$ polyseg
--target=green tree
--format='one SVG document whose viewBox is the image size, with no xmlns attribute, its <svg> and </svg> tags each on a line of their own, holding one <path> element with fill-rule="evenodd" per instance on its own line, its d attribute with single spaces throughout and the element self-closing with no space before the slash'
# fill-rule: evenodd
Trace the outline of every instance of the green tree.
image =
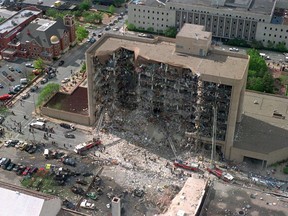
<svg viewBox="0 0 288 216">
<path fill-rule="evenodd" d="M 269 93 L 274 93 L 274 80 L 272 75 L 270 75 L 272 74 L 268 72 L 263 76 L 263 80 L 262 78 L 264 88 L 264 92 Z"/>
<path fill-rule="evenodd" d="M 259 52 L 255 49 L 249 49 L 247 52 L 250 57 L 249 68 L 249 70 L 252 70 L 257 71 L 257 76 L 261 76 L 261 74 L 264 75 L 263 72 L 265 72 L 269 69 L 268 68 L 264 59 L 260 56 Z"/>
<path fill-rule="evenodd" d="M 6 20 L 6 19 L 1 17 L 0 19 L 0 23 Z"/>
<path fill-rule="evenodd" d="M 78 25 L 76 28 L 76 32 L 77 40 L 81 42 L 82 41 L 86 38 L 88 37 L 89 33 L 90 32 L 86 30 L 85 27 Z"/>
<path fill-rule="evenodd" d="M 114 0 L 113 3 L 116 7 L 120 7 L 124 2 L 125 4 L 125 0 Z"/>
<path fill-rule="evenodd" d="M 284 40 L 283 42 L 279 42 L 276 46 L 275 48 L 279 51 L 282 52 L 286 52 L 287 50 Z"/>
<path fill-rule="evenodd" d="M 43 87 L 39 94 L 37 101 L 37 106 L 41 106 L 42 105 L 48 100 L 49 100 L 49 98 L 57 92 L 59 91 L 60 87 L 60 85 L 56 83 L 51 83 L 47 84 L 44 88 Z"/>
<path fill-rule="evenodd" d="M 41 70 L 42 71 L 43 70 L 45 65 L 44 66 L 44 61 L 40 58 L 39 58 L 35 60 L 34 63 L 34 68 L 37 69 Z"/>
<path fill-rule="evenodd" d="M 260 55 L 258 51 L 254 49 L 249 49 L 247 53 L 250 57 L 249 69 L 248 72 L 247 89 L 263 92 L 269 93 L 273 93 L 274 87 L 274 80 L 271 74 L 268 70 L 268 68 L 265 61 Z"/>
<path fill-rule="evenodd" d="M 115 8 L 113 5 L 110 5 L 108 10 L 110 10 L 108 11 L 112 14 L 114 14 L 116 9 Z"/>
<path fill-rule="evenodd" d="M 79 5 L 79 9 L 82 11 L 86 11 L 90 9 L 92 4 L 90 0 L 83 0 Z"/>
<path fill-rule="evenodd" d="M 267 48 L 272 49 L 274 48 L 274 46 L 273 42 L 269 41 L 268 40 L 267 47 Z"/>
<path fill-rule="evenodd" d="M 153 27 L 149 27 L 148 29 L 147 27 L 147 31 L 153 33 L 154 33 L 154 28 Z"/>
<path fill-rule="evenodd" d="M 264 47 L 263 43 L 262 42 L 262 41 L 253 40 L 250 44 L 252 48 L 257 49 L 263 49 Z"/>
<path fill-rule="evenodd" d="M 129 31 L 133 31 L 136 30 L 136 26 L 133 24 L 129 23 L 128 25 L 127 23 L 127 28 Z"/>
<path fill-rule="evenodd" d="M 264 92 L 264 88 L 263 79 L 259 77 L 251 77 L 253 78 L 249 78 L 247 83 L 247 87 L 248 89 L 257 91 Z"/>
<path fill-rule="evenodd" d="M 169 27 L 164 31 L 164 35 L 167 37 L 170 37 L 175 38 L 177 34 L 177 30 L 176 27 Z"/>
</svg>

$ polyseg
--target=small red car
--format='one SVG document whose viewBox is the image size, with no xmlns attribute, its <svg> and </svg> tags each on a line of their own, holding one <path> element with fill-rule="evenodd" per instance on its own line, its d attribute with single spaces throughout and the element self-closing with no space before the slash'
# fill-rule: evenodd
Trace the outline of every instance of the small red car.
<svg viewBox="0 0 288 216">
<path fill-rule="evenodd" d="M 22 175 L 26 176 L 26 174 L 27 176 L 30 170 L 30 168 L 28 167 L 23 171 Z"/>
</svg>

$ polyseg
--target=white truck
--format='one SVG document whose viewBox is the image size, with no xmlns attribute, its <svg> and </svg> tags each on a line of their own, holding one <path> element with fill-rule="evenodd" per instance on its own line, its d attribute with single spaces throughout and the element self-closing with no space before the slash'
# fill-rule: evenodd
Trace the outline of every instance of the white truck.
<svg viewBox="0 0 288 216">
<path fill-rule="evenodd" d="M 35 128 L 42 130 L 44 130 L 46 128 L 46 124 L 44 122 L 36 121 L 37 122 L 32 122 L 30 125 L 30 127 Z"/>
</svg>

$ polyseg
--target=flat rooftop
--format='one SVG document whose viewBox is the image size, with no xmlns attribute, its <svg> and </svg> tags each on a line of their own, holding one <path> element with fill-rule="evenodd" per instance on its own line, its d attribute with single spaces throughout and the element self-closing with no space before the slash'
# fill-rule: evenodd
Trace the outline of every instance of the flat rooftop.
<svg viewBox="0 0 288 216">
<path fill-rule="evenodd" d="M 200 216 L 210 216 L 239 215 L 262 216 L 288 216 L 287 198 L 278 197 L 272 194 L 251 188 L 246 188 L 234 185 L 235 184 L 225 184 L 221 182 L 214 181 L 213 186 L 210 187 L 209 191 L 204 204 L 201 211 Z M 251 194 L 253 198 L 251 198 Z"/>
<path fill-rule="evenodd" d="M 160 214 L 159 216 L 172 216 L 176 215 L 180 211 L 184 211 L 186 216 L 187 215 L 191 216 L 196 215 L 196 214 L 201 203 L 203 196 L 204 196 L 207 183 L 207 180 L 203 179 L 198 179 L 192 177 L 188 178 L 180 192 L 175 196 L 170 205 L 168 209 L 164 214 Z"/>
<path fill-rule="evenodd" d="M 212 33 L 204 30 L 205 27 L 200 25 L 194 25 L 185 23 L 183 27 L 181 29 L 177 35 L 177 36 L 186 37 L 197 39 L 201 39 L 204 40 L 209 39 L 212 35 Z"/>
<path fill-rule="evenodd" d="M 0 25 L 0 33 L 2 34 L 6 32 L 9 32 L 18 26 L 22 23 L 24 22 L 29 18 L 34 15 L 37 15 L 41 13 L 43 11 L 37 11 L 25 9 L 17 13 L 12 17 L 8 19 L 2 23 Z"/>
<path fill-rule="evenodd" d="M 268 15 L 272 13 L 274 4 L 275 4 L 275 1 L 271 0 L 253 0 L 255 1 L 249 0 L 217 0 L 219 1 L 211 0 L 168 0 L 170 1 L 166 3 L 169 7 L 169 4 L 190 5 L 199 6 L 212 7 L 216 9 L 216 8 L 218 4 L 218 8 L 217 11 L 221 9 L 233 10 L 238 11 L 245 11 L 248 13 L 264 14 Z M 246 10 L 249 8 L 249 11 Z"/>
<path fill-rule="evenodd" d="M 229 52 L 219 51 L 216 53 L 212 52 L 205 57 L 185 55 L 175 52 L 175 43 L 161 40 L 157 38 L 153 40 L 140 38 L 136 36 L 120 35 L 106 33 L 93 45 L 88 49 L 87 54 L 94 56 L 105 56 L 111 54 L 120 48 L 123 48 L 135 52 L 135 59 L 141 57 L 147 60 L 155 61 L 165 63 L 172 66 L 186 68 L 190 68 L 194 73 L 207 75 L 221 77 L 233 80 L 242 80 L 249 61 L 248 56 L 244 55 L 238 55 L 239 57 L 232 56 Z"/>
<path fill-rule="evenodd" d="M 288 146 L 288 98 L 275 96 L 252 92 L 246 91 L 243 104 L 244 113 L 242 122 L 238 125 L 236 130 L 235 137 L 234 146 L 241 149 L 253 151 L 265 154 L 281 149 Z M 277 118 L 273 117 L 274 110 L 278 112 L 276 113 L 282 114 L 285 119 Z"/>
</svg>

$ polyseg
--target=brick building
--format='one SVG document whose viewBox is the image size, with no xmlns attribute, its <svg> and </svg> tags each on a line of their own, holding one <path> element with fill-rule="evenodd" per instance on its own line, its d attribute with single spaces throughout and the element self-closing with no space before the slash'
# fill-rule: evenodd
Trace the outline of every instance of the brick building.
<svg viewBox="0 0 288 216">
<path fill-rule="evenodd" d="M 51 61 L 55 58 L 59 57 L 68 50 L 70 46 L 76 44 L 75 24 L 74 17 L 69 15 L 65 16 L 63 20 L 61 19 L 56 20 L 42 19 L 42 11 L 33 6 L 22 10 L 6 21 L 0 24 L 0 52 L 3 59 L 12 61 L 18 58 L 37 58 L 39 57 L 45 60 Z"/>
</svg>

